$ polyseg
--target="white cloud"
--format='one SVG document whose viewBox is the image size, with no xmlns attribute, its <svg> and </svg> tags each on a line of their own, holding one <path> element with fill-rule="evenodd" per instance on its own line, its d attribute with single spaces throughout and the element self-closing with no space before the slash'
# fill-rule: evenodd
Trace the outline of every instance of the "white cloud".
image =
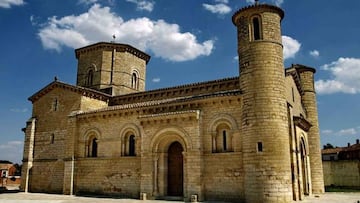
<svg viewBox="0 0 360 203">
<path fill-rule="evenodd" d="M 26 3 L 22 0 L 0 0 L 0 8 L 11 8 L 11 6 L 19 6 L 24 4 Z"/>
<path fill-rule="evenodd" d="M 354 128 L 350 128 L 348 129 L 344 129 L 340 130 L 337 134 L 341 136 L 352 135 L 354 135 L 358 133 Z"/>
<path fill-rule="evenodd" d="M 1 159 L 4 160 L 8 160 L 17 163 L 21 163 L 23 147 L 23 142 L 21 141 L 8 141 L 8 142 L 1 144 L 0 145 L 0 149 Z"/>
<path fill-rule="evenodd" d="M 93 4 L 99 1 L 97 0 L 78 0 L 78 4 L 83 4 L 88 5 Z"/>
<path fill-rule="evenodd" d="M 333 134 L 333 131 L 331 130 L 326 129 L 328 130 L 322 130 L 321 133 L 325 135 L 329 135 Z"/>
<path fill-rule="evenodd" d="M 205 9 L 213 13 L 222 15 L 227 14 L 231 12 L 231 8 L 227 5 L 223 3 L 220 3 L 212 5 L 210 4 L 202 4 Z"/>
<path fill-rule="evenodd" d="M 61 47 L 66 47 L 77 48 L 100 41 L 110 41 L 113 34 L 115 34 L 117 42 L 130 44 L 142 50 L 148 51 L 152 51 L 155 56 L 163 58 L 167 60 L 176 61 L 185 61 L 194 59 L 200 56 L 207 56 L 212 53 L 214 41 L 210 40 L 199 43 L 194 34 L 188 32 L 182 33 L 178 24 L 170 24 L 162 20 L 153 21 L 147 17 L 132 19 L 125 21 L 116 14 L 110 11 L 110 7 L 102 7 L 98 4 L 94 4 L 87 12 L 77 16 L 73 15 L 57 18 L 56 16 L 49 18 L 47 23 L 39 31 L 38 35 L 45 49 L 53 49 L 61 52 Z"/>
<path fill-rule="evenodd" d="M 255 0 L 246 0 L 246 2 L 251 4 L 255 3 Z"/>
<path fill-rule="evenodd" d="M 156 83 L 160 82 L 160 78 L 154 78 L 153 77 L 152 82 Z"/>
<path fill-rule="evenodd" d="M 282 36 L 283 50 L 284 60 L 290 58 L 294 58 L 296 54 L 300 49 L 301 45 L 297 40 L 292 38 L 288 36 Z"/>
<path fill-rule="evenodd" d="M 332 130 L 328 129 L 326 130 L 322 130 L 321 133 L 322 135 L 333 136 L 342 136 L 355 135 L 360 133 L 360 132 L 359 128 L 348 128 L 346 129 L 341 129 L 337 131 Z"/>
<path fill-rule="evenodd" d="M 342 58 L 342 57 L 335 61 L 329 64 L 326 64 L 320 69 L 330 72 L 332 79 L 326 80 L 321 79 L 315 82 L 315 86 L 317 93 L 322 94 L 331 94 L 340 92 L 350 94 L 355 94 L 360 93 L 360 59 L 356 58 Z"/>
<path fill-rule="evenodd" d="M 283 2 L 283 0 L 274 0 L 272 1 L 276 4 L 275 5 L 280 7 Z"/>
<path fill-rule="evenodd" d="M 26 108 L 21 108 L 23 109 L 19 108 L 14 108 L 9 110 L 16 113 L 24 113 L 28 111 L 28 109 Z"/>
<path fill-rule="evenodd" d="M 125 1 L 130 2 L 136 4 L 138 10 L 145 10 L 151 12 L 153 10 L 155 2 L 146 0 L 127 0 Z"/>
<path fill-rule="evenodd" d="M 228 4 L 230 2 L 227 0 L 215 0 L 215 2 L 220 3 Z"/>
<path fill-rule="evenodd" d="M 310 51 L 309 54 L 314 57 L 316 58 L 319 57 L 320 54 L 318 50 L 312 50 L 314 51 Z"/>
</svg>

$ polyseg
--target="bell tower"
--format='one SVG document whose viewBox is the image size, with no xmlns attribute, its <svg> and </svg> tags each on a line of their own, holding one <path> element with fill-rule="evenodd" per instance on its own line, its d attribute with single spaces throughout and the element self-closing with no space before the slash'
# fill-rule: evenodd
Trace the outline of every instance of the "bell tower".
<svg viewBox="0 0 360 203">
<path fill-rule="evenodd" d="M 145 91 L 145 86 L 146 66 L 150 59 L 150 56 L 143 52 L 129 45 L 116 43 L 101 42 L 80 48 L 75 50 L 76 57 L 78 60 L 77 85 L 80 86 L 89 88 L 104 92 L 113 96 L 122 95 L 136 92 Z"/>
<path fill-rule="evenodd" d="M 241 120 L 241 131 L 243 138 L 243 152 L 244 182 L 245 202 L 292 202 L 291 173 L 287 104 L 285 94 L 285 78 L 283 60 L 283 48 L 281 36 L 281 21 L 284 16 L 283 10 L 275 6 L 264 4 L 260 4 L 256 1 L 254 5 L 242 8 L 235 13 L 232 18 L 233 23 L 237 28 L 240 81 L 240 88 L 243 93 L 243 100 Z"/>
</svg>

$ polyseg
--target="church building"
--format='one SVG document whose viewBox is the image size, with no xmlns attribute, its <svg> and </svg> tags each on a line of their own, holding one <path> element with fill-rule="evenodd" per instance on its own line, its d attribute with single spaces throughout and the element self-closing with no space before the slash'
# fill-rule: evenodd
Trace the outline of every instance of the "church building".
<svg viewBox="0 0 360 203">
<path fill-rule="evenodd" d="M 146 66 L 150 59 L 149 55 L 131 45 L 116 43 L 100 42 L 74 50 L 78 61 L 76 85 L 67 84 L 56 79 L 28 98 L 33 104 L 32 117 L 26 122 L 21 191 L 83 195 L 102 195 L 142 199 L 175 199 L 187 201 L 220 201 L 257 203 L 273 203 L 299 201 L 310 195 L 324 193 L 324 187 L 316 97 L 314 86 L 315 68 L 297 64 L 284 69 L 281 33 L 281 21 L 284 16 L 284 11 L 276 6 L 256 3 L 236 11 L 231 20 L 236 27 L 239 62 L 239 76 L 146 91 Z"/>
</svg>

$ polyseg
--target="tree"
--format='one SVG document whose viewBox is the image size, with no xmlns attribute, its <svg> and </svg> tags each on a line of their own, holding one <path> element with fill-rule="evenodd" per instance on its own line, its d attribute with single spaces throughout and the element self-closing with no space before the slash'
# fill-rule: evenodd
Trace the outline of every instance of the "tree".
<svg viewBox="0 0 360 203">
<path fill-rule="evenodd" d="M 328 143 L 325 145 L 323 145 L 323 149 L 333 149 L 334 147 L 332 144 Z"/>
</svg>

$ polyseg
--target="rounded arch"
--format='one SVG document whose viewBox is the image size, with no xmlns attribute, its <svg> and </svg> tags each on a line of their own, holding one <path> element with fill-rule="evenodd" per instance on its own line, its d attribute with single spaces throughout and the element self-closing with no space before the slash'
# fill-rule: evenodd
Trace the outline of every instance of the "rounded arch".
<svg viewBox="0 0 360 203">
<path fill-rule="evenodd" d="M 90 67 L 89 66 L 89 70 L 91 67 L 94 71 L 98 71 L 98 69 L 95 63 L 92 63 Z"/>
<path fill-rule="evenodd" d="M 163 129 L 159 130 L 153 137 L 150 144 L 151 148 L 153 152 L 167 152 L 168 149 L 171 144 L 176 141 L 180 143 L 185 151 L 189 151 L 192 147 L 190 143 L 190 139 L 188 133 L 183 129 L 173 126 L 175 127 L 170 127 Z"/>
<path fill-rule="evenodd" d="M 136 89 L 140 88 L 139 87 L 139 83 L 140 75 L 138 70 L 136 69 L 132 69 L 131 74 L 131 88 Z"/>
<path fill-rule="evenodd" d="M 251 41 L 254 41 L 263 39 L 262 26 L 262 17 L 258 14 L 257 14 L 250 17 L 250 25 Z"/>
<path fill-rule="evenodd" d="M 306 135 L 303 133 L 301 133 L 300 138 L 300 143 L 299 141 L 300 146 L 298 147 L 303 147 L 305 151 L 305 154 L 303 155 L 308 155 L 309 151 L 309 148 Z"/>
<path fill-rule="evenodd" d="M 100 135 L 101 135 L 99 130 L 95 128 L 93 128 L 88 130 L 87 130 L 84 135 L 85 151 L 85 157 L 97 157 L 98 155 L 98 142 L 100 139 Z"/>
<path fill-rule="evenodd" d="M 95 128 L 91 128 L 91 129 L 86 130 L 83 137 L 84 141 L 87 141 L 92 138 L 95 137 L 99 140 L 100 138 L 101 140 L 101 133 L 99 129 Z"/>
<path fill-rule="evenodd" d="M 217 114 L 214 118 L 210 123 L 210 126 L 208 127 L 210 136 L 209 139 L 211 139 L 211 150 L 213 153 L 224 152 L 233 152 L 235 144 L 234 143 L 236 138 L 234 137 L 234 133 L 238 128 L 236 121 L 231 115 L 227 114 Z"/>
<path fill-rule="evenodd" d="M 141 136 L 140 129 L 136 124 L 132 123 L 128 123 L 124 124 L 121 128 L 120 133 L 121 139 L 123 139 L 123 137 L 127 132 L 131 132 L 135 134 L 135 136 L 139 137 Z"/>
<path fill-rule="evenodd" d="M 309 159 L 309 147 L 307 142 L 306 137 L 304 133 L 301 133 L 300 138 L 299 146 L 300 156 L 300 166 L 298 167 L 301 167 L 300 173 L 301 179 L 299 182 L 300 188 L 301 193 L 307 195 L 310 193 L 311 187 L 311 183 Z"/>
<path fill-rule="evenodd" d="M 214 116 L 208 127 L 209 131 L 210 131 L 209 133 L 217 132 L 216 131 L 219 125 L 227 125 L 230 129 L 231 130 L 236 130 L 238 129 L 238 125 L 237 125 L 236 121 L 231 115 L 222 113 L 223 114 L 218 114 Z"/>
<path fill-rule="evenodd" d="M 136 124 L 132 123 L 127 123 L 123 125 L 120 131 L 121 149 L 121 155 L 124 156 L 136 156 L 137 152 L 141 151 L 140 150 L 140 138 L 141 136 L 140 129 Z"/>
</svg>

